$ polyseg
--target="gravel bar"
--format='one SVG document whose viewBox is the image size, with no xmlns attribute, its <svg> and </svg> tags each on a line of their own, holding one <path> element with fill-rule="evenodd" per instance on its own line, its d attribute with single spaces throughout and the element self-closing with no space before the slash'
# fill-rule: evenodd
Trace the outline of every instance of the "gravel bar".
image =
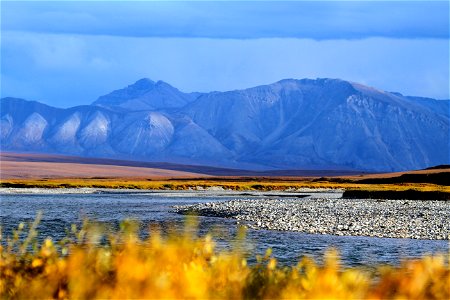
<svg viewBox="0 0 450 300">
<path fill-rule="evenodd" d="M 399 238 L 425 239 L 432 240 L 450 240 L 450 201 L 377 200 L 369 199 L 353 199 L 307 198 L 305 199 L 242 199 L 220 202 L 213 202 L 173 207 L 174 212 L 182 214 L 194 214 L 205 216 L 232 218 L 237 220 L 239 224 L 243 224 L 251 228 L 258 229 L 289 231 L 296 231 L 314 234 L 321 234 Z"/>
</svg>

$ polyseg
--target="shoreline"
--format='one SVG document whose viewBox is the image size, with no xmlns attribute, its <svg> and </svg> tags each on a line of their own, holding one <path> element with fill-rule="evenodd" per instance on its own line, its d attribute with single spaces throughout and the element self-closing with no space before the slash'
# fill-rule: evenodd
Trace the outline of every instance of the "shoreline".
<svg viewBox="0 0 450 300">
<path fill-rule="evenodd" d="M 333 198 L 342 196 L 344 190 L 340 189 L 308 188 L 300 188 L 293 191 L 269 191 L 247 190 L 232 190 L 215 187 L 194 189 L 177 190 L 169 189 L 162 190 L 160 189 L 138 189 L 116 188 L 89 188 L 85 187 L 79 188 L 51 188 L 29 187 L 20 188 L 6 187 L 0 187 L 0 195 L 23 194 L 106 194 L 110 193 L 111 194 L 164 194 L 171 195 L 182 194 L 205 196 L 211 195 L 238 196 L 256 196 L 279 197 L 302 198 L 317 194 L 328 194 Z"/>
<path fill-rule="evenodd" d="M 61 186 L 3 186 L 0 182 L 0 194 L 77 194 L 116 193 L 120 194 L 155 193 L 167 194 L 186 193 L 212 194 L 216 193 L 229 195 L 244 196 L 259 196 L 263 195 L 277 197 L 295 197 L 302 198 L 311 195 L 322 193 L 332 194 L 331 198 L 336 198 L 336 193 L 341 195 L 337 198 L 350 199 L 372 199 L 395 200 L 405 200 L 428 201 L 438 200 L 443 201 L 450 201 L 450 192 L 446 186 L 442 189 L 423 190 L 405 189 L 396 190 L 386 187 L 383 189 L 373 189 L 366 187 L 361 187 L 357 189 L 353 187 L 348 188 L 340 186 L 326 187 L 307 187 L 303 186 L 271 189 L 254 187 L 248 188 L 243 187 L 239 188 L 233 187 L 232 188 L 221 185 L 187 185 L 178 186 L 170 184 L 154 187 L 144 187 L 132 185 L 128 186 L 81 186 L 75 187 L 65 184 Z"/>
<path fill-rule="evenodd" d="M 403 238 L 433 240 L 450 240 L 450 202 L 427 200 L 418 201 L 410 200 L 398 200 L 323 198 L 305 198 L 300 200 L 296 199 L 244 199 L 179 206 L 174 206 L 173 211 L 180 214 L 197 214 L 201 216 L 218 217 L 235 219 L 238 223 L 253 229 L 258 229 L 301 232 L 315 234 L 325 234 L 343 236 L 361 236 L 387 238 Z"/>
</svg>

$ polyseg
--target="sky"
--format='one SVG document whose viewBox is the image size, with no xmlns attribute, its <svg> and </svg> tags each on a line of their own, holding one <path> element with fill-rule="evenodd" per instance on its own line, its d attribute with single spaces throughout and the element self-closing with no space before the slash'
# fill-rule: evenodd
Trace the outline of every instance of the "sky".
<svg viewBox="0 0 450 300">
<path fill-rule="evenodd" d="M 100 96 L 133 83 L 141 78 L 165 81 L 183 91 L 224 91 L 271 83 L 287 78 L 337 78 L 357 82 L 388 91 L 395 91 L 404 94 L 449 100 L 449 1 L 239 1 L 133 1 L 1 1 L 1 97 L 9 96 L 39 101 L 59 108 L 91 103 Z"/>
</svg>

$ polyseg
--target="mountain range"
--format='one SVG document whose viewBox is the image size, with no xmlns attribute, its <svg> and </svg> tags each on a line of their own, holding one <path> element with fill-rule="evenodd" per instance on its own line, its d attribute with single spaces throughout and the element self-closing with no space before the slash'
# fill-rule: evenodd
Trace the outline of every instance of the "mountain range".
<svg viewBox="0 0 450 300">
<path fill-rule="evenodd" d="M 165 82 L 142 79 L 133 84 L 100 97 L 90 105 L 77 106 L 65 109 L 52 107 L 38 102 L 8 97 L 1 99 L 1 151 L 68 154 L 89 157 L 100 157 L 217 166 L 221 167 L 260 170 L 297 169 L 392 171 L 418 169 L 441 164 L 450 164 L 449 146 L 449 100 L 438 100 L 427 98 L 404 96 L 398 93 L 383 91 L 360 84 L 337 79 L 287 79 L 271 84 L 235 91 L 202 93 L 185 93 Z"/>
</svg>

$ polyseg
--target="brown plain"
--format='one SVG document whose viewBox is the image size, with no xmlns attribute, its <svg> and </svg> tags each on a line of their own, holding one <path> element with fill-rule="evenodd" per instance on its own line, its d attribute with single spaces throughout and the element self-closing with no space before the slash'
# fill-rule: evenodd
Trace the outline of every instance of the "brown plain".
<svg viewBox="0 0 450 300">
<path fill-rule="evenodd" d="M 5 187 L 36 187 L 51 188 L 82 187 L 150 189 L 165 189 L 180 190 L 219 187 L 230 190 L 259 190 L 264 191 L 277 190 L 282 191 L 304 188 L 312 188 L 375 191 L 388 191 L 399 192 L 411 190 L 424 193 L 435 192 L 444 193 L 445 199 L 450 198 L 450 168 L 444 166 L 434 169 L 421 170 L 404 172 L 373 174 L 351 171 L 302 170 L 270 171 L 262 172 L 176 164 L 76 157 L 44 154 L 29 154 L 2 152 L 0 156 L 0 186 Z"/>
<path fill-rule="evenodd" d="M 113 165 L 86 163 L 80 158 L 80 163 L 72 162 L 60 162 L 58 161 L 62 156 L 39 154 L 1 153 L 0 158 L 1 179 L 26 179 L 49 178 L 91 178 L 95 177 L 110 178 L 148 178 L 161 179 L 174 177 L 179 178 L 208 177 L 204 174 L 174 170 L 155 168 Z"/>
</svg>

